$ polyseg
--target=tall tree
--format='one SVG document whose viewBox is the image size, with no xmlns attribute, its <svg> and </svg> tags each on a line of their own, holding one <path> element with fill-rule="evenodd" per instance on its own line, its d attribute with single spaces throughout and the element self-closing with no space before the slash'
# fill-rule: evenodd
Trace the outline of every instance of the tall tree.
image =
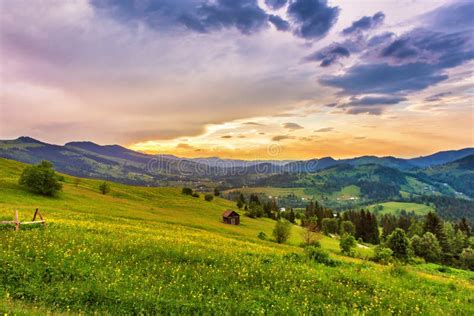
<svg viewBox="0 0 474 316">
<path fill-rule="evenodd" d="M 390 248 L 393 252 L 393 256 L 401 260 L 406 261 L 409 257 L 409 241 L 406 235 L 404 230 L 398 228 L 387 237 L 386 246 Z"/>
<path fill-rule="evenodd" d="M 468 238 L 471 236 L 471 228 L 467 221 L 467 220 L 464 216 L 458 224 L 457 223 L 457 228 L 465 233 Z"/>
<path fill-rule="evenodd" d="M 437 238 L 443 250 L 446 254 L 450 252 L 450 249 L 446 234 L 444 227 L 443 222 L 438 215 L 432 212 L 429 212 L 426 216 L 425 220 L 424 229 L 425 232 L 430 232 L 434 234 Z"/>
</svg>

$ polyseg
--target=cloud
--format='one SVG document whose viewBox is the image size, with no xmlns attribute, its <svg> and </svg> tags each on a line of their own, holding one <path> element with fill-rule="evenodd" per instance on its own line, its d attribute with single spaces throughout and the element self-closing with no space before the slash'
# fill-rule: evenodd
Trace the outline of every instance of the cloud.
<svg viewBox="0 0 474 316">
<path fill-rule="evenodd" d="M 251 34 L 261 30 L 268 26 L 268 16 L 263 9 L 259 7 L 257 0 L 243 0 L 239 1 L 229 0 L 218 0 L 213 3 L 204 3 L 196 9 L 195 13 L 187 13 L 182 15 L 180 19 L 188 28 L 199 32 L 206 33 L 222 29 L 234 27 L 244 34 Z"/>
<path fill-rule="evenodd" d="M 286 5 L 287 1 L 288 0 L 265 0 L 265 4 L 270 8 L 274 10 L 278 10 L 282 8 L 282 7 Z"/>
<path fill-rule="evenodd" d="M 180 143 L 176 145 L 176 148 L 181 149 L 193 149 L 194 147 L 188 144 L 184 143 Z"/>
<path fill-rule="evenodd" d="M 438 72 L 438 68 L 434 65 L 422 63 L 416 63 L 401 65 L 391 65 L 384 63 L 379 64 L 364 64 L 351 67 L 345 74 L 337 76 L 325 76 L 320 79 L 321 84 L 342 89 L 341 94 L 386 94 L 402 92 L 409 92 L 422 90 L 430 86 L 438 83 L 448 78 L 447 74 L 442 74 Z"/>
<path fill-rule="evenodd" d="M 323 105 L 326 107 L 336 107 L 338 103 L 330 103 L 328 104 Z"/>
<path fill-rule="evenodd" d="M 385 96 L 381 95 L 379 96 L 367 96 L 360 98 L 351 97 L 350 102 L 339 105 L 338 108 L 344 109 L 344 113 L 351 114 L 366 114 L 379 115 L 383 113 L 387 106 L 394 105 L 407 100 L 405 97 L 391 96 Z"/>
<path fill-rule="evenodd" d="M 341 88 L 343 94 L 382 93 L 404 93 L 422 90 L 449 78 L 444 70 L 458 66 L 474 59 L 474 49 L 472 35 L 467 32 L 454 33 L 448 34 L 418 29 L 405 34 L 381 49 L 376 57 L 370 57 L 370 51 L 366 57 L 368 62 L 372 61 L 376 63 L 368 63 L 354 66 L 348 69 L 345 74 L 338 76 L 331 76 L 323 77 L 320 82 L 326 85 Z"/>
<path fill-rule="evenodd" d="M 394 33 L 390 32 L 386 32 L 384 33 L 375 35 L 369 38 L 367 42 L 367 47 L 372 47 L 382 45 L 392 41 L 395 36 L 396 38 L 396 35 Z"/>
<path fill-rule="evenodd" d="M 122 0 L 90 0 L 91 5 L 101 14 L 112 17 L 122 23 L 133 24 L 142 23 L 150 28 L 163 31 L 183 24 L 184 21 L 180 21 L 180 17 L 187 14 L 191 14 L 204 2 L 201 0 L 180 1 L 170 0 L 152 0 L 144 1 Z"/>
<path fill-rule="evenodd" d="M 385 109 L 382 107 L 353 107 L 346 110 L 345 113 L 353 115 L 361 114 L 376 115 L 382 115 Z"/>
<path fill-rule="evenodd" d="M 223 139 L 229 139 L 233 137 L 230 135 L 225 135 L 220 137 Z"/>
<path fill-rule="evenodd" d="M 304 128 L 300 125 L 296 123 L 289 122 L 287 123 L 283 123 L 282 126 L 287 129 L 294 130 L 302 129 Z"/>
<path fill-rule="evenodd" d="M 287 31 L 290 29 L 290 25 L 289 22 L 276 15 L 269 15 L 269 22 L 270 22 L 275 26 L 277 30 L 282 31 Z"/>
<path fill-rule="evenodd" d="M 439 93 L 425 98 L 425 101 L 430 102 L 440 101 L 443 97 L 447 96 L 452 94 L 452 92 L 442 92 L 444 93 Z"/>
<path fill-rule="evenodd" d="M 278 135 L 273 137 L 272 136 L 272 141 L 280 141 L 288 139 L 294 139 L 294 137 L 293 136 L 285 135 Z"/>
<path fill-rule="evenodd" d="M 379 57 L 384 59 L 393 64 L 401 64 L 411 62 L 423 62 L 435 65 L 441 69 L 454 67 L 474 58 L 473 39 L 472 32 L 465 32 L 445 33 L 430 31 L 422 29 L 416 29 L 403 35 L 382 49 Z"/>
<path fill-rule="evenodd" d="M 369 96 L 361 98 L 357 99 L 358 98 L 353 98 L 350 103 L 343 104 L 339 107 L 355 106 L 359 106 L 386 105 L 393 105 L 408 100 L 404 97 L 382 96 Z"/>
<path fill-rule="evenodd" d="M 307 39 L 319 39 L 325 36 L 336 22 L 339 15 L 339 7 L 331 7 L 327 4 L 327 0 L 293 0 L 290 4 L 287 12 L 293 22 L 296 26 L 295 34 L 300 37 Z"/>
<path fill-rule="evenodd" d="M 161 0 L 160 8 L 169 10 L 171 16 L 161 19 L 161 11 L 154 13 L 161 24 L 150 27 L 138 17 L 117 18 L 119 9 L 109 5 L 121 5 L 120 1 L 105 1 L 109 6 L 97 7 L 86 1 L 66 1 L 46 0 L 39 2 L 19 0 L 6 2 L 2 7 L 2 17 L 0 21 L 0 54 L 9 63 L 1 63 L 0 77 L 10 78 L 8 84 L 2 85 L 2 103 L 7 105 L 3 113 L 17 112 L 12 120 L 1 124 L 4 135 L 29 134 L 53 142 L 63 142 L 72 139 L 93 139 L 98 142 L 130 144 L 147 140 L 161 140 L 203 134 L 206 125 L 246 119 L 285 111 L 300 101 L 318 93 L 309 77 L 307 69 L 295 65 L 295 55 L 302 56 L 305 49 L 293 44 L 298 40 L 291 36 L 275 36 L 274 32 L 258 32 L 249 37 L 234 30 L 229 32 L 214 32 L 204 35 L 199 35 L 172 21 L 179 13 L 195 10 L 190 1 Z M 43 124 L 58 124 L 64 122 L 78 126 L 71 134 L 41 132 Z M 35 114 L 30 116 L 18 115 L 26 110 Z M 186 112 L 195 113 L 191 116 L 181 115 Z M 104 122 L 103 117 L 108 115 L 111 119 Z M 148 4 L 154 1 L 140 1 Z M 27 24 L 32 27 L 19 27 Z"/>
<path fill-rule="evenodd" d="M 324 48 L 304 58 L 304 60 L 309 61 L 321 61 L 320 66 L 325 67 L 329 66 L 336 62 L 339 58 L 346 58 L 350 56 L 350 51 L 345 47 L 336 43 L 332 45 Z"/>
<path fill-rule="evenodd" d="M 472 18 L 474 15 L 474 2 L 470 1 L 461 0 L 455 1 L 436 9 L 424 15 L 422 20 L 428 25 L 432 25 L 436 26 L 438 30 L 447 31 L 472 31 L 473 25 Z"/>
<path fill-rule="evenodd" d="M 179 26 L 184 26 L 191 30 L 202 33 L 208 33 L 222 29 L 235 28 L 244 34 L 251 34 L 261 30 L 268 26 L 268 16 L 263 9 L 259 7 L 257 0 L 242 0 L 238 1 L 228 0 L 217 0 L 212 2 L 201 0 L 180 1 L 172 0 L 151 0 L 143 1 L 121 0 L 92 0 L 92 4 L 97 8 L 123 22 L 132 23 L 143 23 L 154 29 L 161 31 Z"/>
<path fill-rule="evenodd" d="M 319 81 L 321 84 L 341 89 L 340 94 L 347 95 L 374 94 L 406 94 L 422 90 L 448 79 L 447 70 L 464 64 L 474 59 L 474 37 L 471 29 L 467 30 L 462 27 L 456 27 L 456 23 L 449 23 L 449 20 L 459 20 L 461 25 L 468 17 L 460 8 L 471 13 L 474 4 L 456 3 L 454 5 L 442 7 L 423 17 L 419 17 L 424 27 L 413 29 L 402 34 L 398 37 L 392 33 L 386 32 L 368 39 L 359 36 L 360 40 L 355 42 L 362 53 L 359 57 L 359 63 L 347 68 L 342 75 L 323 76 Z M 383 20 L 383 13 L 375 15 L 369 19 L 365 17 L 353 23 L 351 27 L 343 31 L 347 34 L 354 33 L 358 30 L 372 27 Z M 332 56 L 328 54 L 328 59 L 322 66 L 329 65 L 339 58 L 339 55 Z M 440 18 L 447 26 L 441 31 L 437 30 Z M 351 55 L 356 51 L 348 49 Z M 327 48 L 321 52 L 329 52 Z"/>
<path fill-rule="evenodd" d="M 382 24 L 385 18 L 385 14 L 382 12 L 378 12 L 372 16 L 365 16 L 358 20 L 353 22 L 351 26 L 343 30 L 342 32 L 344 35 L 348 35 L 352 34 L 356 32 L 366 31 L 373 28 L 377 27 Z"/>
<path fill-rule="evenodd" d="M 245 122 L 242 124 L 246 125 L 259 126 L 266 126 L 265 124 L 254 122 Z"/>
<path fill-rule="evenodd" d="M 417 50 L 413 47 L 409 47 L 409 42 L 405 39 L 398 39 L 393 42 L 387 47 L 382 50 L 381 56 L 384 57 L 390 57 L 388 56 L 394 57 L 399 59 L 403 59 L 416 56 L 417 54 Z"/>
<path fill-rule="evenodd" d="M 327 127 L 325 128 L 321 128 L 314 131 L 314 132 L 319 133 L 323 133 L 332 131 L 335 129 L 332 127 Z"/>
</svg>

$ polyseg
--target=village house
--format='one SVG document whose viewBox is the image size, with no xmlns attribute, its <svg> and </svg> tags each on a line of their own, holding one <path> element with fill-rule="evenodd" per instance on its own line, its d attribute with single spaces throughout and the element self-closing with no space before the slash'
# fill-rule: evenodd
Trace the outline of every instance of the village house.
<svg viewBox="0 0 474 316">
<path fill-rule="evenodd" d="M 232 210 L 229 209 L 224 212 L 222 216 L 223 216 L 223 222 L 227 224 L 235 225 L 239 225 L 240 223 L 240 215 L 236 212 Z"/>
</svg>

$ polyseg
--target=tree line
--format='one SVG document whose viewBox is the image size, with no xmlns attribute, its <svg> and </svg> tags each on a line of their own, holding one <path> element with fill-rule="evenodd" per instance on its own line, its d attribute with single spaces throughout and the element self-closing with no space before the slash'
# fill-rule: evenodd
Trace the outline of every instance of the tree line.
<svg viewBox="0 0 474 316">
<path fill-rule="evenodd" d="M 352 210 L 341 213 L 335 213 L 331 210 L 321 205 L 316 201 L 311 201 L 306 208 L 304 215 L 301 220 L 301 225 L 309 231 L 320 232 L 329 235 L 339 235 L 342 253 L 350 254 L 355 241 L 363 242 L 378 245 L 375 250 L 375 261 L 387 262 L 393 259 L 408 261 L 421 258 L 427 262 L 433 262 L 461 268 L 474 269 L 474 240 L 469 222 L 465 217 L 457 222 L 443 221 L 438 214 L 431 212 L 423 217 L 417 217 L 412 214 L 404 213 L 398 216 L 387 214 L 379 218 L 368 210 Z"/>
</svg>

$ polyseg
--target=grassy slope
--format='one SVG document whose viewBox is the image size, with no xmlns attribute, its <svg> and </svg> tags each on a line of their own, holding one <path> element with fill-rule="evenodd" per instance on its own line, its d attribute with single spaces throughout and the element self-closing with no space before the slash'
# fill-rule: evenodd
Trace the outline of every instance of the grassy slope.
<svg viewBox="0 0 474 316">
<path fill-rule="evenodd" d="M 335 268 L 307 262 L 298 246 L 300 239 L 297 226 L 293 228 L 293 235 L 287 246 L 255 238 L 260 230 L 270 235 L 274 222 L 267 219 L 255 220 L 243 217 L 241 227 L 220 224 L 220 212 L 234 204 L 221 199 L 210 202 L 181 195 L 178 189 L 130 187 L 113 183 L 111 195 L 104 196 L 98 193 L 99 181 L 82 180 L 77 188 L 67 175 L 63 192 L 57 198 L 44 198 L 26 192 L 17 185 L 17 179 L 24 165 L 0 159 L 0 217 L 7 217 L 18 208 L 23 219 L 29 219 L 35 207 L 41 208 L 49 223 L 47 230 L 38 229 L 26 230 L 17 233 L 6 229 L 0 230 L 0 311 L 28 314 L 49 309 L 80 311 L 107 311 L 111 313 L 208 312 L 246 313 L 250 312 L 317 313 L 351 312 L 356 309 L 362 312 L 437 313 L 473 313 L 472 273 L 467 272 L 454 277 L 427 269 L 419 270 L 409 267 L 401 270 L 338 255 L 338 241 L 323 236 L 322 243 L 341 264 Z M 370 255 L 370 249 L 359 249 L 359 255 Z"/>
<path fill-rule="evenodd" d="M 423 204 L 404 202 L 387 202 L 383 203 L 374 204 L 368 208 L 373 211 L 377 205 L 382 205 L 383 209 L 377 212 L 381 215 L 388 214 L 398 215 L 402 209 L 408 212 L 414 211 L 418 215 L 425 215 L 430 212 L 436 212 L 432 206 L 428 206 Z"/>
</svg>

